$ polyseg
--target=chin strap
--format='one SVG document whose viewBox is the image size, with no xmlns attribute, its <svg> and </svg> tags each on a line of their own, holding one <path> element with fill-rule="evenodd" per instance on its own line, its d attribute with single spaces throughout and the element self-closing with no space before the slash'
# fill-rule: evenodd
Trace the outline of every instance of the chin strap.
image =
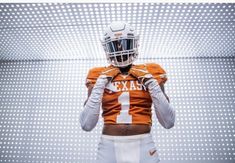
<svg viewBox="0 0 235 163">
<path fill-rule="evenodd" d="M 82 129 L 86 131 L 91 131 L 96 125 L 98 121 L 100 112 L 100 107 L 102 100 L 103 94 L 105 87 L 108 82 L 108 80 L 106 76 L 105 75 L 101 75 L 97 80 L 96 83 L 93 88 L 91 94 L 88 99 L 84 106 L 84 108 L 82 112 L 81 113 L 79 118 Z"/>
<path fill-rule="evenodd" d="M 175 111 L 174 109 L 167 100 L 160 87 L 156 79 L 149 79 L 149 80 L 145 82 L 145 86 L 149 89 L 150 95 L 152 99 L 154 105 L 154 109 L 159 122 L 164 128 L 169 129 L 173 127 L 174 126 L 175 118 Z"/>
</svg>

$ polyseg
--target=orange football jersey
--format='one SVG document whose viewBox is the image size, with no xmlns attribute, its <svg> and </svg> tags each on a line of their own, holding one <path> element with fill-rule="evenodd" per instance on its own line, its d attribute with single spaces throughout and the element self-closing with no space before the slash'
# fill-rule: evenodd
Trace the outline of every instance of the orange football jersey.
<svg viewBox="0 0 235 163">
<path fill-rule="evenodd" d="M 152 122 L 151 117 L 151 109 L 152 101 L 150 95 L 148 91 L 144 86 L 140 84 L 136 78 L 131 75 L 126 75 L 118 74 L 113 80 L 113 81 L 108 83 L 104 91 L 102 102 L 102 108 L 103 112 L 102 115 L 105 124 L 150 124 L 150 126 Z M 146 64 L 138 65 L 138 67 L 145 66 L 148 70 L 158 82 L 160 84 L 165 83 L 167 80 L 166 73 L 163 68 L 159 65 L 154 63 L 148 63 Z M 86 86 L 89 88 L 94 86 L 97 79 L 102 72 L 106 67 L 97 67 L 90 70 L 87 76 Z"/>
</svg>

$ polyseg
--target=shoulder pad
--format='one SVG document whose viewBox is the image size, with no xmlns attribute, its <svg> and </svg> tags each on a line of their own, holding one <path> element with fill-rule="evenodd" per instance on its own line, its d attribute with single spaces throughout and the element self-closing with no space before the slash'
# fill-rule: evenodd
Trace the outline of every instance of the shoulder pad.
<svg viewBox="0 0 235 163">
<path fill-rule="evenodd" d="M 88 88 L 92 86 L 93 88 L 93 86 L 96 82 L 97 79 L 105 68 L 106 67 L 95 67 L 91 69 L 90 69 L 86 78 L 86 83 L 85 83 L 87 87 Z"/>
<path fill-rule="evenodd" d="M 167 81 L 167 77 L 166 72 L 159 64 L 153 63 L 147 63 L 145 64 L 147 69 L 153 76 L 158 82 L 159 84 L 163 84 Z"/>
</svg>

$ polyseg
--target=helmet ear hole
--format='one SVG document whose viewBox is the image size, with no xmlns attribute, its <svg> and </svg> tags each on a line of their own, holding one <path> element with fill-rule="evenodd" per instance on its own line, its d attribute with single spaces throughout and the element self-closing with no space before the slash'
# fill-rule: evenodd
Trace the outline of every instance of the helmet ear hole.
<svg viewBox="0 0 235 163">
<path fill-rule="evenodd" d="M 138 55 L 138 45 L 139 35 L 136 34 L 134 30 L 128 23 L 122 22 L 113 22 L 108 26 L 106 30 L 103 38 L 101 41 L 105 51 L 108 62 L 113 65 L 119 67 L 125 67 L 133 63 L 137 57 Z"/>
</svg>

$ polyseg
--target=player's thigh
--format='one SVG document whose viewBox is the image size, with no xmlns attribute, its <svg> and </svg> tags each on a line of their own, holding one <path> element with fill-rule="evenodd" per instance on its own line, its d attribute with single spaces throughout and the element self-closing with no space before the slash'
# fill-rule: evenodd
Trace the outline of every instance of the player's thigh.
<svg viewBox="0 0 235 163">
<path fill-rule="evenodd" d="M 112 141 L 103 139 L 101 137 L 101 139 L 98 145 L 97 159 L 96 163 L 116 163 L 116 159 L 115 155 L 114 144 Z"/>
<path fill-rule="evenodd" d="M 157 148 L 156 147 L 154 142 L 150 136 L 147 140 L 144 140 L 141 144 L 141 151 L 140 158 L 141 156 L 140 160 L 142 160 L 139 162 L 144 163 L 156 163 L 160 162 L 160 161 Z"/>
</svg>

